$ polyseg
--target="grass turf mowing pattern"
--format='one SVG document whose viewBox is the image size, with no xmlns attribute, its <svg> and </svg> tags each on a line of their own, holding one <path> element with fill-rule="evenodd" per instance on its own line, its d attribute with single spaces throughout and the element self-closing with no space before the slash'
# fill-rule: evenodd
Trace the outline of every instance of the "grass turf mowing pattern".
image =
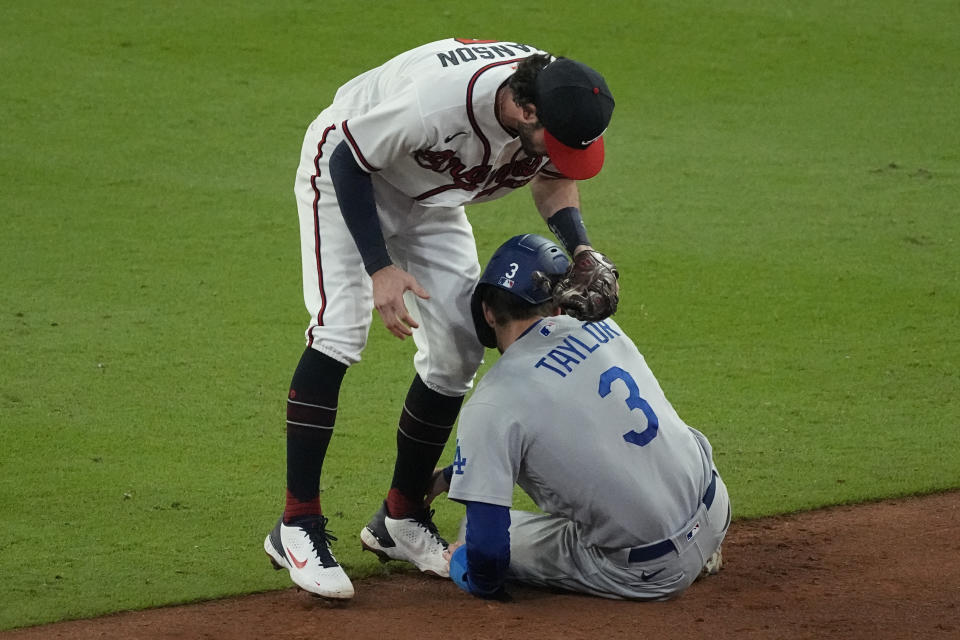
<svg viewBox="0 0 960 640">
<path fill-rule="evenodd" d="M 740 518 L 959 486 L 957 380 L 960 315 L 956 203 L 960 158 L 954 115 L 960 96 L 959 12 L 954 3 L 814 3 L 790 10 L 765 3 L 618 3 L 608 13 L 571 3 L 549 16 L 534 7 L 513 11 L 509 25 L 497 18 L 410 9 L 408 3 L 384 2 L 358 22 L 355 5 L 330 2 L 320 12 L 299 3 L 232 3 L 214 8 L 49 2 L 8 9 L 2 23 L 5 133 L 0 152 L 4 230 L 0 238 L 0 354 L 1 467 L 0 628 L 287 586 L 287 577 L 271 572 L 259 546 L 283 506 L 283 395 L 299 355 L 303 326 L 293 176 L 304 129 L 339 84 L 396 52 L 444 35 L 516 38 L 583 60 L 604 72 L 617 98 L 604 173 L 582 185 L 585 218 L 594 244 L 619 263 L 624 298 L 617 320 L 637 341 L 681 416 L 709 434 Z M 360 553 L 355 536 L 380 503 L 393 469 L 393 430 L 411 372 L 412 344 L 395 341 L 375 322 L 365 360 L 347 374 L 337 429 L 324 470 L 324 500 L 341 562 L 357 577 L 382 570 L 372 555 Z M 546 233 L 525 192 L 470 211 L 482 260 L 514 232 Z M 437 522 L 452 534 L 461 509 L 440 501 Z"/>
</svg>

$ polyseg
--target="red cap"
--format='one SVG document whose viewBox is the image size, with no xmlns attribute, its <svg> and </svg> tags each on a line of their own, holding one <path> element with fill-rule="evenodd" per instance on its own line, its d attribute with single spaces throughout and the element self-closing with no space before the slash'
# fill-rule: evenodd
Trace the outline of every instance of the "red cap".
<svg viewBox="0 0 960 640">
<path fill-rule="evenodd" d="M 550 160 L 557 169 L 568 178 L 582 180 L 592 178 L 601 170 L 604 159 L 604 145 L 602 137 L 610 121 L 614 105 L 614 100 L 602 75 L 582 63 L 562 57 L 551 62 L 542 69 L 536 79 L 536 103 L 538 117 L 545 129 L 545 142 Z"/>
<path fill-rule="evenodd" d="M 545 130 L 545 142 L 550 161 L 565 177 L 575 180 L 585 180 L 593 177 L 599 173 L 603 165 L 604 159 L 604 142 L 602 136 L 598 138 L 585 148 L 581 149 L 567 146 L 555 138 L 549 131 Z"/>
</svg>

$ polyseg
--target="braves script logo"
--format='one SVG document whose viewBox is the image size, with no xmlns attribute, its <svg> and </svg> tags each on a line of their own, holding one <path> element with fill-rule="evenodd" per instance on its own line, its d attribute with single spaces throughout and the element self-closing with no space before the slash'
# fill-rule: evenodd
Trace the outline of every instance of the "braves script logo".
<svg viewBox="0 0 960 640">
<path fill-rule="evenodd" d="M 510 162 L 494 170 L 490 164 L 478 165 L 468 168 L 453 150 L 441 150 L 421 149 L 414 153 L 414 159 L 421 167 L 442 174 L 448 174 L 454 182 L 450 187 L 472 192 L 482 186 L 486 187 L 477 195 L 485 195 L 493 192 L 502 187 L 515 188 L 523 186 L 533 178 L 539 169 L 542 162 L 542 156 L 513 158 Z"/>
</svg>

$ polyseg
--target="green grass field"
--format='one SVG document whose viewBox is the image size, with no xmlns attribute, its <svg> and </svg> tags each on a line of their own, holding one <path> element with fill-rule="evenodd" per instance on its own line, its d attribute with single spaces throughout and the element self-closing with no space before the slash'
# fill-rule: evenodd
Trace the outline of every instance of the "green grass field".
<svg viewBox="0 0 960 640">
<path fill-rule="evenodd" d="M 464 9 L 446 3 L 366 2 L 185 3 L 65 2 L 12 3 L 0 10 L 0 114 L 0 274 L 0 629 L 289 586 L 286 574 L 270 571 L 260 544 L 281 510 L 284 487 L 284 399 L 307 319 L 302 307 L 297 222 L 292 187 L 303 131 L 341 83 L 397 52 L 442 36 L 493 37 L 532 43 L 603 70 L 617 100 L 603 174 L 581 186 L 590 237 L 622 268 L 623 302 L 617 319 L 637 341 L 681 416 L 708 434 L 741 518 L 960 487 L 960 132 L 960 5 L 947 0 L 917 3 L 816 0 L 802 4 L 761 1 L 556 3 L 523 7 L 495 3 Z M 386 492 L 393 466 L 394 426 L 411 372 L 412 343 L 395 341 L 376 321 L 365 358 L 347 377 L 335 436 L 324 469 L 324 507 L 338 540 L 334 551 L 354 578 L 387 571 L 360 549 L 357 534 Z M 482 261 L 507 237 L 519 232 L 546 232 L 525 192 L 471 210 Z M 451 534 L 462 511 L 442 500 L 437 506 L 440 529 Z"/>
</svg>

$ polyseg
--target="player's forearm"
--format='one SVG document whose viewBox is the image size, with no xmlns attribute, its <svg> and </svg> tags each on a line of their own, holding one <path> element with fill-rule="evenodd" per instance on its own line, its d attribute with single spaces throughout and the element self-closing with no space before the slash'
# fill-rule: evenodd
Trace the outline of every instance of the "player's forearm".
<svg viewBox="0 0 960 640">
<path fill-rule="evenodd" d="M 371 176 L 358 165 L 345 141 L 339 144 L 330 157 L 329 166 L 330 174 L 343 218 L 363 260 L 366 271 L 371 274 L 393 263 L 387 251 L 375 203 Z"/>
<path fill-rule="evenodd" d="M 467 521 L 466 544 L 453 553 L 450 564 L 450 574 L 455 583 L 467 592 L 482 598 L 503 598 L 507 571 L 510 559 L 509 528 L 510 521 L 509 508 L 480 502 L 467 502 Z"/>
<path fill-rule="evenodd" d="M 579 209 L 579 196 L 576 182 L 571 180 L 550 179 L 538 177 L 530 184 L 536 206 L 550 229 L 571 256 L 591 246 Z"/>
<path fill-rule="evenodd" d="M 576 181 L 565 178 L 561 179 L 549 178 L 539 175 L 530 182 L 530 189 L 536 207 L 542 218 L 546 221 L 558 211 L 567 207 L 575 207 L 579 208 L 580 204 L 579 192 Z"/>
</svg>

